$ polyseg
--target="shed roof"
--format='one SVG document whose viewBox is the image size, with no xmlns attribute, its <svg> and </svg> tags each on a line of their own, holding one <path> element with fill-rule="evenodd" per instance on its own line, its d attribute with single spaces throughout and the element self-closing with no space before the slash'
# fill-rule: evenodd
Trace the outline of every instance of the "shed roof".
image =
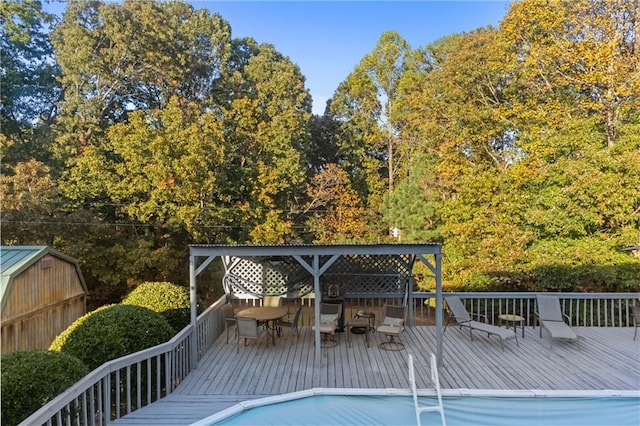
<svg viewBox="0 0 640 426">
<path fill-rule="evenodd" d="M 78 274 L 79 279 L 85 292 L 87 292 L 86 284 L 77 260 L 48 246 L 0 246 L 0 287 L 1 307 L 4 308 L 7 297 L 11 289 L 14 279 L 24 271 L 45 256 L 50 255 L 60 258 L 68 262 L 73 264 Z"/>
</svg>

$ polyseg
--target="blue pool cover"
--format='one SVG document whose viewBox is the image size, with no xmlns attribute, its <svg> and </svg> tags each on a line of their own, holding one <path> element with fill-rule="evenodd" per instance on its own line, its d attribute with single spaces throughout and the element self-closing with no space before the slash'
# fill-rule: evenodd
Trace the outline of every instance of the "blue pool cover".
<svg viewBox="0 0 640 426">
<path fill-rule="evenodd" d="M 447 426 L 504 426 L 636 426 L 640 425 L 640 397 L 497 397 L 457 396 L 443 398 Z M 229 425 L 417 425 L 412 398 L 407 396 L 356 396 L 319 395 L 273 404 L 254 407 L 214 424 Z M 423 425 L 440 425 L 440 418 L 438 413 L 423 413 L 421 419 Z M 435 404 L 436 399 L 429 397 L 420 397 L 420 406 Z"/>
</svg>

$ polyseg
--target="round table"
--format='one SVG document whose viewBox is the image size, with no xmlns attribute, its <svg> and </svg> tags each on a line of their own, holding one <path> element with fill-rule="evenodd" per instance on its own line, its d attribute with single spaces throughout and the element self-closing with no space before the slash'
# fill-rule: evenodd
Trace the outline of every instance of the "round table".
<svg viewBox="0 0 640 426">
<path fill-rule="evenodd" d="M 268 333 L 271 337 L 273 343 L 275 346 L 275 328 L 276 330 L 275 322 L 287 315 L 288 311 L 287 307 L 250 307 L 242 310 L 236 313 L 236 317 L 253 318 L 259 322 L 263 322 L 267 324 Z"/>
<path fill-rule="evenodd" d="M 503 321 L 507 323 L 511 322 L 513 326 L 514 332 L 518 333 L 517 332 L 517 326 L 520 325 L 522 332 L 522 337 L 525 338 L 524 329 L 524 322 L 525 318 L 521 316 L 512 314 L 502 314 L 498 316 L 499 320 L 499 326 L 501 326 Z"/>
</svg>

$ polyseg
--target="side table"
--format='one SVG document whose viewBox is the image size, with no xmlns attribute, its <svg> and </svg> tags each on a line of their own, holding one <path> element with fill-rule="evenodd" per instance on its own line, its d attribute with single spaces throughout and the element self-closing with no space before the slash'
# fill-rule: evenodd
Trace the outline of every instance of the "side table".
<svg viewBox="0 0 640 426">
<path fill-rule="evenodd" d="M 369 324 L 369 318 L 362 318 L 356 317 L 349 320 L 347 324 L 347 333 L 348 347 L 351 347 L 352 333 L 352 328 L 356 328 L 361 327 L 368 331 L 364 333 L 367 346 L 369 348 L 369 334 L 368 330 Z"/>
<path fill-rule="evenodd" d="M 367 331 L 373 331 L 375 328 L 375 313 L 362 310 L 360 310 L 355 314 L 354 318 L 367 319 L 368 323 L 367 324 Z"/>
<path fill-rule="evenodd" d="M 524 331 L 524 322 L 525 318 L 521 316 L 512 314 L 502 314 L 498 316 L 499 322 L 499 326 L 501 326 L 503 322 L 509 323 L 510 322 L 513 326 L 514 332 L 518 333 L 517 332 L 517 327 L 520 326 L 522 331 L 522 338 L 526 337 L 525 336 Z"/>
</svg>

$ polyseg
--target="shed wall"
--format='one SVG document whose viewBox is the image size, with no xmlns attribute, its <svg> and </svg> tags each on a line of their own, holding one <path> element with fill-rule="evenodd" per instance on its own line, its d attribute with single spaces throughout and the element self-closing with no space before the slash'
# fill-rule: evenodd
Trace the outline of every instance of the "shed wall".
<svg viewBox="0 0 640 426">
<path fill-rule="evenodd" d="M 1 315 L 2 323 L 2 353 L 28 349 L 47 349 L 54 338 L 80 316 L 86 314 L 86 296 L 76 269 L 73 264 L 53 256 L 48 255 L 37 261 L 15 278 Z"/>
</svg>

